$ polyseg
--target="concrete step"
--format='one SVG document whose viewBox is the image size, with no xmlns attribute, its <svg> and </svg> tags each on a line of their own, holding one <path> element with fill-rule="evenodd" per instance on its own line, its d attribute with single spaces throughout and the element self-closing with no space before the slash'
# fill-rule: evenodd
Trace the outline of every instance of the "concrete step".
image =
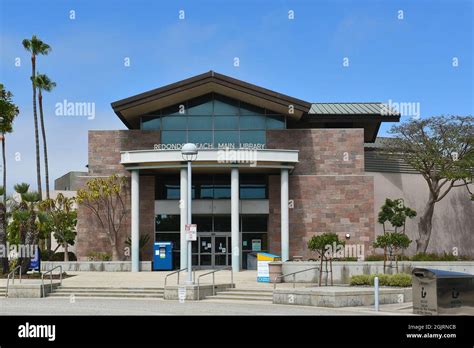
<svg viewBox="0 0 474 348">
<path fill-rule="evenodd" d="M 207 295 L 206 300 L 218 300 L 239 301 L 257 301 L 271 303 L 273 302 L 273 298 L 266 297 L 260 296 L 230 296 L 220 295 L 216 295 L 214 296 L 208 296 Z"/>
<path fill-rule="evenodd" d="M 164 290 L 165 289 L 156 287 L 150 288 L 114 287 L 82 287 L 64 286 L 60 286 L 47 296 L 52 297 L 61 297 L 66 298 L 70 296 L 88 298 L 94 297 L 113 298 L 163 298 Z"/>
<path fill-rule="evenodd" d="M 126 293 L 148 294 L 163 294 L 164 290 L 139 290 L 117 289 L 111 289 L 113 288 L 107 289 L 69 289 L 59 288 L 54 291 L 57 293 L 104 293 L 102 292 L 109 293 L 116 293 L 118 294 L 123 293 L 128 294 Z"/>
<path fill-rule="evenodd" d="M 258 297 L 268 298 L 272 299 L 273 297 L 273 293 L 266 293 L 251 291 L 218 291 L 220 292 L 216 292 L 216 295 L 222 296 L 237 297 L 245 296 Z"/>
<path fill-rule="evenodd" d="M 137 291 L 164 291 L 164 287 L 144 287 L 142 288 L 136 287 L 137 288 L 131 287 L 84 287 L 64 286 L 58 286 L 57 289 L 72 290 L 89 290 L 87 291 L 96 290 L 116 290 Z"/>
<path fill-rule="evenodd" d="M 77 293 L 69 293 L 53 292 L 48 295 L 48 297 L 58 297 L 67 298 L 72 295 L 76 298 L 86 298 L 97 297 L 118 298 L 156 298 L 163 299 L 163 294 L 143 293 L 121 293 L 99 292 Z"/>
<path fill-rule="evenodd" d="M 224 290 L 227 292 L 231 292 L 248 293 L 253 293 L 266 294 L 273 295 L 273 290 L 266 289 L 252 288 L 229 288 Z"/>
</svg>

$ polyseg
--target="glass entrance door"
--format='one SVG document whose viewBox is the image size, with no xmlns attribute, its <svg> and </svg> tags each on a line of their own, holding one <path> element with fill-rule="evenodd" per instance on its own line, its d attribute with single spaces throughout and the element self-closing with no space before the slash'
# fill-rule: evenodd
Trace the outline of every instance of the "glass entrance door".
<svg viewBox="0 0 474 348">
<path fill-rule="evenodd" d="M 208 268 L 222 268 L 231 265 L 231 252 L 230 248 L 231 244 L 231 240 L 230 233 L 198 233 L 198 247 L 193 249 L 193 266 L 203 269 Z"/>
</svg>

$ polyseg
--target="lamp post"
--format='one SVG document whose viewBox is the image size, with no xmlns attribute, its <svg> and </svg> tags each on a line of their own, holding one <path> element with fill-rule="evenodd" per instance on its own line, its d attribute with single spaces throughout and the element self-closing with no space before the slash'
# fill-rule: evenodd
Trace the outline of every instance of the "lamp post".
<svg viewBox="0 0 474 348">
<path fill-rule="evenodd" d="M 183 159 L 187 162 L 187 175 L 188 179 L 187 198 L 187 223 L 189 226 L 192 222 L 192 206 L 191 208 L 192 200 L 192 181 L 191 162 L 197 158 L 198 150 L 196 145 L 192 143 L 188 143 L 183 146 L 181 150 Z M 187 271 L 188 275 L 187 284 L 193 284 L 192 271 L 192 241 L 188 239 L 187 243 L 188 249 Z"/>
</svg>

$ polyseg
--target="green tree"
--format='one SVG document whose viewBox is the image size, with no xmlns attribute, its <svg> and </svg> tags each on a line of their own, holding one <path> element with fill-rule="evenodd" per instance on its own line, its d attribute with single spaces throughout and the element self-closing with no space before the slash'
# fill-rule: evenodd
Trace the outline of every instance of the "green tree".
<svg viewBox="0 0 474 348">
<path fill-rule="evenodd" d="M 472 182 L 472 175 L 474 164 L 474 151 L 473 147 L 474 137 L 474 125 L 472 116 L 440 116 L 408 121 L 403 124 L 392 127 L 390 131 L 395 137 L 386 146 L 385 153 L 391 156 L 403 157 L 407 164 L 419 172 L 425 180 L 429 189 L 429 197 L 418 224 L 418 231 L 419 235 L 416 241 L 417 253 L 426 252 L 432 234 L 432 220 L 436 203 L 440 201 L 455 187 L 465 187 L 469 192 L 469 186 Z"/>
<path fill-rule="evenodd" d="M 333 285 L 332 266 L 332 261 L 336 253 L 335 247 L 345 247 L 345 242 L 340 240 L 336 234 L 332 233 L 325 233 L 318 235 L 314 235 L 308 242 L 308 249 L 318 254 L 320 258 L 320 263 L 319 286 L 322 282 L 322 273 L 325 272 L 326 274 L 326 286 L 327 284 L 328 273 L 331 273 L 331 285 Z M 325 270 L 323 270 L 323 260 L 325 263 Z M 328 267 L 328 261 L 329 263 L 329 270 Z"/>
<path fill-rule="evenodd" d="M 387 230 L 385 225 L 388 221 L 394 228 L 394 232 L 398 232 L 398 228 L 402 228 L 402 233 L 406 233 L 405 232 L 406 219 L 415 217 L 417 215 L 416 211 L 410 208 L 405 206 L 402 198 L 392 200 L 387 198 L 378 215 L 378 222 L 383 225 L 384 234 Z"/>
<path fill-rule="evenodd" d="M 387 232 L 382 235 L 377 236 L 377 237 L 373 244 L 374 248 L 382 248 L 384 251 L 384 274 L 386 270 L 386 266 L 387 258 L 391 261 L 395 258 L 396 265 L 396 269 L 398 272 L 398 259 L 401 251 L 402 251 L 409 247 L 411 241 L 406 234 L 398 232 Z"/>
<path fill-rule="evenodd" d="M 126 178 L 117 175 L 113 175 L 107 178 L 96 178 L 88 181 L 85 189 L 78 190 L 76 199 L 78 204 L 82 205 L 90 210 L 98 221 L 100 227 L 106 234 L 110 243 L 112 251 L 112 259 L 116 261 L 121 259 L 121 253 L 118 248 L 118 236 L 124 219 L 127 214 L 123 196 L 125 193 Z"/>
<path fill-rule="evenodd" d="M 6 252 L 7 246 L 7 212 L 6 205 L 7 199 L 6 195 L 7 179 L 6 144 L 6 134 L 13 132 L 13 122 L 19 113 L 18 107 L 13 103 L 12 98 L 13 97 L 12 93 L 6 90 L 3 84 L 0 84 L 0 136 L 2 144 L 3 182 L 2 188 L 1 190 L 2 202 L 0 206 L 0 248 L 3 248 Z M 8 272 L 9 265 L 7 255 L 1 255 L 0 259 L 1 261 L 2 273 Z"/>
<path fill-rule="evenodd" d="M 46 215 L 47 217 L 45 223 L 49 231 L 52 231 L 53 235 L 57 242 L 58 246 L 55 251 L 56 251 L 59 246 L 62 246 L 64 250 L 64 261 L 69 261 L 68 250 L 68 245 L 74 245 L 76 236 L 77 211 L 74 208 L 74 203 L 75 199 L 66 197 L 63 194 L 59 193 L 55 199 L 48 199 L 42 202 L 41 203 L 41 208 L 48 213 Z"/>
<path fill-rule="evenodd" d="M 34 124 L 35 134 L 36 156 L 37 181 L 38 193 L 42 199 L 41 169 L 40 158 L 40 150 L 38 128 L 37 106 L 36 101 L 36 89 L 35 85 L 36 73 L 36 59 L 37 55 L 47 55 L 51 51 L 51 47 L 36 37 L 34 34 L 31 39 L 31 40 L 25 38 L 22 42 L 23 47 L 29 52 L 31 53 L 32 73 L 31 77 L 33 94 L 33 99 L 32 97 L 33 105 Z"/>
</svg>

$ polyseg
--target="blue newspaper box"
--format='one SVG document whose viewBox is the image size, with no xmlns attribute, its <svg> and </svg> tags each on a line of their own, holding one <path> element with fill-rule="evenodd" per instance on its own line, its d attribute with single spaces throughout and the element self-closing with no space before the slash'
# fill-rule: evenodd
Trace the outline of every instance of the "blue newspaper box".
<svg viewBox="0 0 474 348">
<path fill-rule="evenodd" d="M 173 242 L 155 242 L 154 245 L 153 269 L 154 270 L 173 270 L 173 263 L 172 252 Z"/>
</svg>

